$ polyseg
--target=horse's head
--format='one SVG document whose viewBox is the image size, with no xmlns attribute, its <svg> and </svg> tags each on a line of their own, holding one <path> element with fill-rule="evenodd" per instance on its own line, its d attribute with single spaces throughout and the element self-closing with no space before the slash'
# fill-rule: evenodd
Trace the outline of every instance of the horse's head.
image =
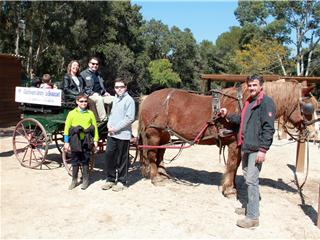
<svg viewBox="0 0 320 240">
<path fill-rule="evenodd" d="M 317 109 L 318 105 L 317 101 L 313 95 L 311 93 L 314 87 L 309 87 L 303 86 L 301 89 L 301 93 L 299 101 L 293 108 L 292 110 L 287 113 L 287 121 L 294 125 L 297 129 L 302 130 L 306 128 L 312 119 L 313 118 L 315 109 Z"/>
</svg>

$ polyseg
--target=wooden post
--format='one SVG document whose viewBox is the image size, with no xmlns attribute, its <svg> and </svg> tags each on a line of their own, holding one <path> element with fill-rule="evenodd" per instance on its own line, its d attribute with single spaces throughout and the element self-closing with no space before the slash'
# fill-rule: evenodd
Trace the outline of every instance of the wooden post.
<svg viewBox="0 0 320 240">
<path fill-rule="evenodd" d="M 319 190 L 318 203 L 318 207 L 317 222 L 317 227 L 320 228 L 320 183 L 319 185 Z"/>
<path fill-rule="evenodd" d="M 305 154 L 305 144 L 307 143 L 303 142 L 299 142 L 301 141 L 300 137 L 299 140 L 297 144 L 296 162 L 296 172 L 304 172 L 304 168 Z"/>
</svg>

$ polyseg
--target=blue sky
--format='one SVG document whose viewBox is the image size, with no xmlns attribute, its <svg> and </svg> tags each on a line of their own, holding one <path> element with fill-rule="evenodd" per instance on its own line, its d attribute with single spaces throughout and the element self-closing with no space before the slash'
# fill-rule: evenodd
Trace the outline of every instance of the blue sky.
<svg viewBox="0 0 320 240">
<path fill-rule="evenodd" d="M 240 26 L 234 15 L 234 12 L 237 7 L 238 3 L 237 1 L 198 1 L 200 2 L 192 1 L 141 1 L 135 0 L 131 3 L 142 7 L 140 12 L 145 20 L 149 20 L 153 18 L 157 20 L 161 20 L 161 22 L 167 25 L 171 28 L 173 26 L 177 26 L 180 30 L 184 30 L 185 28 L 189 28 L 193 34 L 197 42 L 199 43 L 203 40 L 208 40 L 214 42 L 221 33 L 228 31 L 230 26 Z"/>
</svg>

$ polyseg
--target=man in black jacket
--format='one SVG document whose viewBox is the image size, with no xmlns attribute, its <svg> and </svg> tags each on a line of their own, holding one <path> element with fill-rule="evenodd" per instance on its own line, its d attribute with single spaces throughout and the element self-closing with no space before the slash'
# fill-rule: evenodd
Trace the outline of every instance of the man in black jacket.
<svg viewBox="0 0 320 240">
<path fill-rule="evenodd" d="M 226 117 L 231 122 L 240 125 L 239 131 L 238 144 L 241 148 L 241 153 L 243 174 L 246 182 L 248 195 L 248 202 L 245 208 L 236 208 L 236 214 L 245 214 L 246 217 L 237 221 L 237 225 L 240 227 L 247 228 L 257 227 L 259 224 L 259 200 L 260 196 L 259 191 L 259 174 L 261 170 L 262 164 L 265 160 L 265 156 L 273 141 L 275 114 L 275 105 L 272 99 L 264 94 L 262 84 L 263 86 L 263 78 L 256 75 L 254 75 L 247 78 L 247 84 L 250 96 L 246 101 L 241 116 L 229 113 L 227 115 L 227 111 L 224 107 L 220 111 L 222 117 Z"/>
<path fill-rule="evenodd" d="M 89 97 L 89 98 L 95 102 L 97 110 L 99 117 L 99 121 L 103 121 L 107 120 L 107 116 L 106 111 L 104 105 L 104 103 L 109 104 L 111 104 L 113 100 L 113 96 L 110 96 L 110 95 L 106 90 L 104 86 L 104 81 L 98 71 L 99 67 L 99 62 L 98 58 L 94 57 L 91 57 L 88 64 L 88 68 L 80 73 L 81 76 L 85 83 L 85 87 L 84 91 Z"/>
</svg>

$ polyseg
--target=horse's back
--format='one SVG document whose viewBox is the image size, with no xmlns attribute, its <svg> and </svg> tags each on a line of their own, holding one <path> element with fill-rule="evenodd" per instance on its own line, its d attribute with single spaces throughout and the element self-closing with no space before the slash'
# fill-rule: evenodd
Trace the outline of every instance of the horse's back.
<svg viewBox="0 0 320 240">
<path fill-rule="evenodd" d="M 160 129 L 164 129 L 169 128 L 181 134 L 187 138 L 193 138 L 195 133 L 199 132 L 206 122 L 210 120 L 211 116 L 211 97 L 192 93 L 178 89 L 162 89 L 151 94 L 141 103 L 139 120 L 140 122 L 140 130 L 145 129 L 148 127 L 156 127 Z"/>
</svg>

